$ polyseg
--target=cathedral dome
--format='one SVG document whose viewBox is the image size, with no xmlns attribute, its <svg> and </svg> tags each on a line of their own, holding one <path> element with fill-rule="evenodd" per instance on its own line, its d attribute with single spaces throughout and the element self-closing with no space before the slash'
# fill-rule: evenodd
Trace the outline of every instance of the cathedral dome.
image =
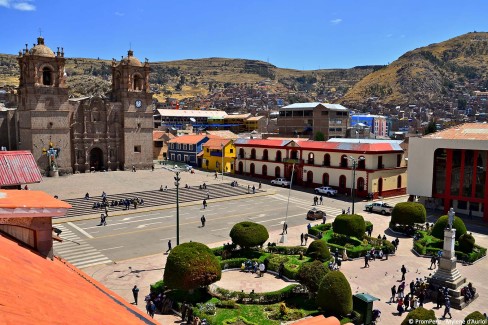
<svg viewBox="0 0 488 325">
<path fill-rule="evenodd" d="M 37 39 L 38 43 L 28 52 L 32 55 L 46 57 L 54 58 L 55 56 L 54 52 L 48 47 L 44 45 L 44 38 L 42 37 L 38 37 Z"/>
<path fill-rule="evenodd" d="M 129 65 L 138 67 L 142 67 L 142 63 L 135 57 L 133 55 L 133 51 L 131 50 L 128 51 L 128 56 L 122 59 L 120 63 L 120 64 L 125 65 Z"/>
</svg>

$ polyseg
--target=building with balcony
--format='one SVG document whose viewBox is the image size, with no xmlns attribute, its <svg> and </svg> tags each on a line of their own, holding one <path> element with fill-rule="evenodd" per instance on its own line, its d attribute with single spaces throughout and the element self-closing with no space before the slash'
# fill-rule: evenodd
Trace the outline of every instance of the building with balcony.
<svg viewBox="0 0 488 325">
<path fill-rule="evenodd" d="M 452 206 L 458 214 L 469 215 L 473 217 L 483 218 L 483 222 L 488 222 L 488 177 L 487 172 L 488 150 L 488 124 L 467 123 L 459 125 L 419 138 L 411 137 L 409 145 L 409 159 L 408 194 L 420 196 L 420 201 L 424 202 L 427 208 L 443 210 L 445 214 Z"/>
<path fill-rule="evenodd" d="M 294 167 L 293 180 L 294 184 L 312 187 L 321 186 L 330 186 L 338 189 L 339 193 L 350 195 L 353 181 L 357 196 L 366 197 L 368 193 L 374 193 L 375 197 L 385 197 L 406 194 L 406 172 L 407 168 L 403 150 L 400 145 L 402 141 L 395 140 L 343 139 L 334 138 L 326 142 L 295 139 L 237 139 L 235 143 L 237 154 L 235 169 L 235 173 L 270 179 L 280 177 L 290 179 Z M 355 180 L 352 179 L 353 159 L 357 162 Z"/>
<path fill-rule="evenodd" d="M 280 136 L 291 136 L 312 139 L 317 132 L 324 133 L 325 139 L 336 138 L 344 138 L 349 124 L 349 110 L 343 106 L 338 104 L 320 103 L 315 101 L 310 103 L 297 103 L 286 106 L 279 109 L 279 114 L 277 122 Z"/>
<path fill-rule="evenodd" d="M 214 171 L 229 173 L 234 173 L 234 163 L 236 156 L 236 149 L 234 144 L 234 140 L 230 139 L 215 138 L 209 140 L 203 144 L 202 167 L 207 170 Z"/>
<path fill-rule="evenodd" d="M 172 161 L 183 162 L 193 166 L 200 166 L 199 157 L 201 157 L 202 148 L 203 144 L 209 140 L 209 136 L 204 134 L 202 135 L 186 135 L 178 137 L 168 141 L 168 147 L 167 154 L 168 158 Z"/>
</svg>

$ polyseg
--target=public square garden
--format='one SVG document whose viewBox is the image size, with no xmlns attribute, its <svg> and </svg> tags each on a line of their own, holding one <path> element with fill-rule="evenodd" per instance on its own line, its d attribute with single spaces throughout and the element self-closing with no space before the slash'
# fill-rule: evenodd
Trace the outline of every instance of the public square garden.
<svg viewBox="0 0 488 325">
<path fill-rule="evenodd" d="M 378 316 L 373 306 L 374 297 L 367 294 L 354 294 L 347 276 L 340 271 L 343 263 L 355 259 L 367 261 L 375 259 L 385 260 L 389 258 L 394 260 L 398 242 L 388 240 L 383 236 L 372 237 L 373 224 L 357 214 L 344 214 L 336 217 L 332 223 L 325 223 L 309 227 L 301 246 L 281 246 L 268 242 L 269 237 L 268 230 L 260 224 L 249 222 L 236 223 L 230 233 L 230 243 L 211 249 L 202 243 L 192 242 L 179 245 L 169 252 L 163 279 L 151 286 L 151 295 L 170 302 L 186 321 L 196 323 L 203 320 L 208 324 L 279 324 L 309 316 L 321 315 L 336 317 L 342 323 L 371 324 Z M 419 255 L 439 256 L 443 246 L 443 233 L 448 223 L 447 216 L 442 216 L 432 225 L 426 222 L 426 212 L 423 205 L 411 202 L 398 203 L 392 212 L 389 231 L 399 234 L 404 233 L 412 236 L 412 249 Z M 456 229 L 455 255 L 464 263 L 474 263 L 486 255 L 486 249 L 476 244 L 473 236 L 467 232 L 466 227 L 460 218 L 455 217 L 452 227 Z M 431 320 L 431 324 L 438 322 L 434 310 L 416 305 L 409 310 L 407 305 L 399 314 L 398 323 L 411 324 L 416 320 Z M 427 279 L 421 279 L 415 286 L 412 300 L 434 301 L 439 288 L 429 284 Z M 484 317 L 479 310 L 466 315 L 466 319 L 480 320 Z M 473 299 L 466 296 L 462 299 Z"/>
</svg>

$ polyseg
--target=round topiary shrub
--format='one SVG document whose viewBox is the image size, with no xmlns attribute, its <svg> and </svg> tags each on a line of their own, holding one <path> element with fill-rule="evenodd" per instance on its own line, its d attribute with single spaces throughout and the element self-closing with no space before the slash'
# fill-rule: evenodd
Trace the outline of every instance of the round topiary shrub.
<svg viewBox="0 0 488 325">
<path fill-rule="evenodd" d="M 314 240 L 309 246 L 305 254 L 305 255 L 310 257 L 314 259 L 315 260 L 325 261 L 329 259 L 330 259 L 330 252 L 328 247 L 325 241 L 321 240 Z"/>
<path fill-rule="evenodd" d="M 427 214 L 424 205 L 414 202 L 402 202 L 397 204 L 396 204 L 392 211 L 391 216 L 391 223 L 393 224 L 408 225 L 412 225 L 416 223 L 425 223 Z"/>
<path fill-rule="evenodd" d="M 333 223 L 333 231 L 336 233 L 345 235 L 355 237 L 359 239 L 362 239 L 366 230 L 366 225 L 364 219 L 361 215 L 354 214 L 350 215 L 346 214 L 342 214 L 337 216 Z"/>
<path fill-rule="evenodd" d="M 230 232 L 230 236 L 233 242 L 243 248 L 248 248 L 263 245 L 269 237 L 268 231 L 263 225 L 251 222 L 245 221 L 246 222 L 241 222 L 234 225 Z"/>
<path fill-rule="evenodd" d="M 316 261 L 304 263 L 300 268 L 298 274 L 297 278 L 300 283 L 306 287 L 312 293 L 316 293 L 322 280 L 324 276 L 328 273 L 329 269 L 325 267 L 321 261 L 316 260 Z"/>
<path fill-rule="evenodd" d="M 459 250 L 460 250 L 465 253 L 469 253 L 468 254 L 472 252 L 475 244 L 475 238 L 469 233 L 469 235 L 468 233 L 461 235 L 459 238 Z"/>
<path fill-rule="evenodd" d="M 444 237 L 444 231 L 448 226 L 448 217 L 449 216 L 445 215 L 440 217 L 439 218 L 434 225 L 432 229 L 432 236 L 437 237 L 435 238 L 443 239 Z M 456 229 L 455 237 L 457 241 L 461 235 L 467 233 L 467 230 L 463 220 L 456 216 L 454 217 L 453 228 Z"/>
<path fill-rule="evenodd" d="M 402 321 L 401 325 L 420 324 L 426 324 L 428 323 L 423 321 L 429 321 L 428 324 L 437 324 L 437 319 L 433 310 L 428 310 L 422 307 L 419 307 L 409 312 L 404 320 Z M 421 321 L 423 322 L 418 322 Z"/>
<path fill-rule="evenodd" d="M 177 246 L 171 250 L 166 262 L 163 279 L 165 285 L 172 289 L 190 290 L 209 285 L 221 279 L 221 269 L 219 261 L 210 249 L 206 245 L 195 242 L 189 242 Z"/>
<path fill-rule="evenodd" d="M 331 271 L 324 276 L 320 284 L 317 295 L 317 304 L 326 312 L 336 316 L 344 316 L 350 314 L 353 306 L 352 291 L 349 283 L 345 276 L 339 271 Z"/>
<path fill-rule="evenodd" d="M 488 324 L 488 320 L 486 318 L 482 313 L 478 311 L 474 311 L 466 316 L 464 320 L 464 324 Z"/>
</svg>

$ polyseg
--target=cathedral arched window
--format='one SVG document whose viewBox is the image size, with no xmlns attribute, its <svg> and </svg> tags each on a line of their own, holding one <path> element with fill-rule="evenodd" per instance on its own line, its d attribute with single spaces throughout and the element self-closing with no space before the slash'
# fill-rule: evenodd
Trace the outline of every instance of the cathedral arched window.
<svg viewBox="0 0 488 325">
<path fill-rule="evenodd" d="M 49 67 L 44 67 L 42 71 L 42 84 L 48 86 L 54 85 L 53 84 L 52 72 L 51 69 Z"/>
<path fill-rule="evenodd" d="M 133 90 L 139 91 L 143 89 L 142 84 L 143 80 L 141 76 L 137 74 L 135 74 L 133 78 Z"/>
</svg>

